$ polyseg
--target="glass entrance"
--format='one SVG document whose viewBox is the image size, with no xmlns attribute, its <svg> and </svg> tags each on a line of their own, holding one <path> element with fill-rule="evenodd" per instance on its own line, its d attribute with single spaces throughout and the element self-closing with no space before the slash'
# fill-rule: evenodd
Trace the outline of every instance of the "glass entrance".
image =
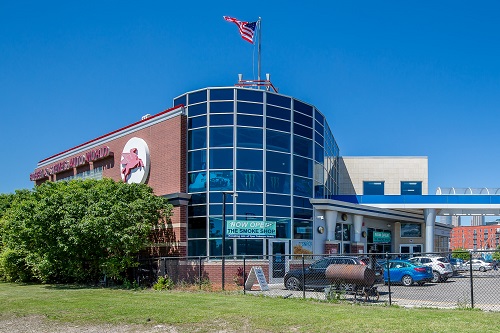
<svg viewBox="0 0 500 333">
<path fill-rule="evenodd" d="M 414 254 L 418 254 L 422 252 L 423 245 L 421 244 L 401 244 L 400 247 L 400 251 L 402 259 L 406 259 L 411 258 Z"/>
<path fill-rule="evenodd" d="M 272 257 L 271 256 L 269 271 L 269 283 L 279 283 L 283 282 L 284 275 L 288 269 L 288 263 L 287 256 L 289 253 L 289 246 L 288 241 L 271 241 L 270 239 L 269 244 L 270 248 Z"/>
</svg>

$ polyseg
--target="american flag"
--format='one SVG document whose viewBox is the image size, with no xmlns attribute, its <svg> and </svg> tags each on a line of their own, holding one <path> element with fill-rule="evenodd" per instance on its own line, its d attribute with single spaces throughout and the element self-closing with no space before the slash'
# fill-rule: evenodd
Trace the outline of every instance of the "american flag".
<svg viewBox="0 0 500 333">
<path fill-rule="evenodd" d="M 257 22 L 248 22 L 240 21 L 234 18 L 226 16 L 222 17 L 227 21 L 235 23 L 238 26 L 241 37 L 245 40 L 253 44 L 253 37 Z"/>
</svg>

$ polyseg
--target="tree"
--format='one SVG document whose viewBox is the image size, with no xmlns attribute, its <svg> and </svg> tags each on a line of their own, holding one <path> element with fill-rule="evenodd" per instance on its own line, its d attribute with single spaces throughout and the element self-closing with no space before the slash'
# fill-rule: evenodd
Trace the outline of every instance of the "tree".
<svg viewBox="0 0 500 333">
<path fill-rule="evenodd" d="M 453 258 L 462 259 L 466 261 L 470 260 L 470 253 L 467 249 L 463 248 L 457 248 L 452 251 L 452 256 Z"/>
<path fill-rule="evenodd" d="M 12 280 L 24 280 L 29 279 L 44 282 L 95 282 L 104 274 L 111 278 L 120 279 L 124 276 L 126 270 L 137 265 L 136 259 L 138 252 L 149 246 L 149 237 L 153 227 L 163 220 L 169 220 L 172 208 L 165 199 L 154 195 L 151 188 L 143 184 L 127 184 L 107 179 L 102 180 L 77 180 L 58 182 L 47 182 L 37 187 L 33 191 L 19 195 L 20 200 L 14 200 L 3 216 L 2 228 L 4 247 L 0 256 L 0 267 L 17 267 L 19 272 L 27 272 L 31 274 L 10 274 L 16 278 L 3 277 Z"/>
<path fill-rule="evenodd" d="M 500 245 L 498 246 L 497 246 L 496 250 L 492 255 L 492 259 L 499 261 L 500 261 Z"/>
</svg>

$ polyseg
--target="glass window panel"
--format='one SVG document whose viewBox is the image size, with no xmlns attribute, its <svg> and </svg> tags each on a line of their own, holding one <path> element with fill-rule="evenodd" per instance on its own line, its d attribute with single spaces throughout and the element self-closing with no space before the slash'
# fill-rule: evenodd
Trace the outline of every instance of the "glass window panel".
<svg viewBox="0 0 500 333">
<path fill-rule="evenodd" d="M 316 143 L 315 146 L 315 160 L 319 163 L 323 164 L 325 159 L 324 154 L 324 149 L 320 145 Z"/>
<path fill-rule="evenodd" d="M 263 194 L 261 193 L 252 193 L 240 192 L 239 194 L 238 192 L 237 202 L 239 203 L 243 203 L 262 204 L 263 202 Z"/>
<path fill-rule="evenodd" d="M 237 130 L 237 147 L 256 148 L 263 148 L 263 133 L 262 129 L 250 128 L 238 127 Z"/>
<path fill-rule="evenodd" d="M 213 115 L 213 113 L 210 117 L 210 125 L 212 126 L 229 125 L 233 125 L 233 121 L 234 119 L 233 114 L 217 114 Z"/>
<path fill-rule="evenodd" d="M 261 104 L 252 103 L 238 102 L 237 105 L 237 112 L 239 113 L 243 113 L 261 115 L 263 114 L 263 105 Z"/>
<path fill-rule="evenodd" d="M 282 217 L 289 218 L 290 218 L 291 212 L 291 211 L 290 207 L 266 205 L 266 216 Z"/>
<path fill-rule="evenodd" d="M 291 188 L 290 180 L 291 180 L 290 175 L 280 174 L 267 172 L 266 177 L 266 192 L 285 194 L 290 194 Z M 289 199 L 288 204 L 289 206 Z"/>
<path fill-rule="evenodd" d="M 232 191 L 233 189 L 233 171 L 210 171 L 210 178 L 209 183 L 210 187 L 210 191 Z"/>
<path fill-rule="evenodd" d="M 267 151 L 266 154 L 266 165 L 267 171 L 273 171 L 277 172 L 290 173 L 290 155 L 288 154 L 281 153 L 269 151 Z"/>
<path fill-rule="evenodd" d="M 251 89 L 237 89 L 237 99 L 239 100 L 257 102 L 263 102 L 263 93 L 264 92 Z"/>
<path fill-rule="evenodd" d="M 196 194 L 192 194 L 190 200 L 189 204 L 193 205 L 194 204 L 204 204 L 207 202 L 206 193 L 198 193 Z"/>
<path fill-rule="evenodd" d="M 234 98 L 234 89 L 211 89 L 210 92 L 210 99 L 213 100 L 233 100 Z"/>
<path fill-rule="evenodd" d="M 203 90 L 189 94 L 189 104 L 193 104 L 201 102 L 205 102 L 207 99 L 207 89 Z"/>
<path fill-rule="evenodd" d="M 234 104 L 231 100 L 231 102 L 211 102 L 210 105 L 210 113 L 233 113 L 234 109 Z"/>
<path fill-rule="evenodd" d="M 266 100 L 268 104 L 271 104 L 291 109 L 291 99 L 287 97 L 282 96 L 277 94 L 270 93 L 268 92 L 266 98 L 267 96 L 267 100 Z"/>
<path fill-rule="evenodd" d="M 266 120 L 266 127 L 270 129 L 273 129 L 282 131 L 286 132 L 290 132 L 290 122 L 267 117 Z"/>
<path fill-rule="evenodd" d="M 222 216 L 218 217 L 210 217 L 209 220 L 209 237 L 213 238 L 214 237 L 222 237 Z"/>
<path fill-rule="evenodd" d="M 206 239 L 202 239 L 204 240 L 189 240 L 188 243 L 188 255 L 191 256 L 206 256 L 207 254 L 207 243 Z"/>
<path fill-rule="evenodd" d="M 313 211 L 308 209 L 294 207 L 293 210 L 293 216 L 294 218 L 307 219 L 312 219 Z"/>
<path fill-rule="evenodd" d="M 312 141 L 308 139 L 297 136 L 293 136 L 294 144 L 294 154 L 300 155 L 305 157 L 309 157 L 311 158 L 313 157 L 312 148 Z"/>
<path fill-rule="evenodd" d="M 205 103 L 200 103 L 202 104 L 198 104 L 190 106 L 187 109 L 187 113 L 189 117 L 192 117 L 205 114 L 207 113 L 207 104 Z"/>
<path fill-rule="evenodd" d="M 298 112 L 294 112 L 294 121 L 295 123 L 299 123 L 303 125 L 308 127 L 312 127 L 312 118 L 304 115 Z"/>
<path fill-rule="evenodd" d="M 263 206 L 261 205 L 252 205 L 242 204 L 238 203 L 237 206 L 237 212 L 235 212 L 239 215 L 246 216 L 248 215 L 253 216 L 263 216 Z"/>
<path fill-rule="evenodd" d="M 312 177 L 313 174 L 312 169 L 312 160 L 311 160 L 297 156 L 294 156 L 294 174 L 306 177 Z"/>
<path fill-rule="evenodd" d="M 210 204 L 209 207 L 209 215 L 212 216 L 223 216 L 223 206 L 225 205 L 219 204 Z M 231 203 L 226 203 L 225 208 L 226 220 L 233 217 L 233 204 Z"/>
<path fill-rule="evenodd" d="M 263 253 L 263 240 L 261 239 L 237 239 L 237 255 L 262 255 Z M 251 258 L 254 259 L 258 259 L 256 258 Z"/>
<path fill-rule="evenodd" d="M 313 110 L 312 106 L 308 105 L 297 100 L 294 100 L 294 110 L 296 110 L 305 114 L 312 117 Z"/>
<path fill-rule="evenodd" d="M 209 240 L 209 244 L 210 256 L 221 256 L 222 254 L 222 239 L 216 239 L 214 240 Z M 232 255 L 233 253 L 233 240 L 231 239 L 226 238 L 225 247 L 224 251 L 225 255 Z"/>
<path fill-rule="evenodd" d="M 306 197 L 300 197 L 294 196 L 293 198 L 294 206 L 296 207 L 300 207 L 312 209 L 313 207 L 309 200 L 309 197 L 305 198 Z"/>
<path fill-rule="evenodd" d="M 420 181 L 402 181 L 401 184 L 401 195 L 422 195 L 422 182 Z"/>
<path fill-rule="evenodd" d="M 335 230 L 335 240 L 337 240 L 341 241 L 342 239 L 342 224 L 340 223 L 336 223 Z"/>
<path fill-rule="evenodd" d="M 194 173 L 189 173 L 188 176 L 188 192 L 201 192 L 206 191 L 206 172 L 196 172 Z"/>
<path fill-rule="evenodd" d="M 188 216 L 206 216 L 206 214 L 207 210 L 206 205 L 195 205 L 193 206 L 188 206 Z"/>
<path fill-rule="evenodd" d="M 204 116 L 200 116 L 191 118 L 188 119 L 188 127 L 189 129 L 201 127 L 206 127 L 207 125 L 207 118 L 205 114 Z"/>
<path fill-rule="evenodd" d="M 294 230 L 294 239 L 313 239 L 313 225 L 312 221 L 307 221 L 295 219 L 293 228 Z"/>
<path fill-rule="evenodd" d="M 206 168 L 206 150 L 204 150 L 206 149 L 188 152 L 188 171 L 203 170 L 207 169 Z"/>
<path fill-rule="evenodd" d="M 343 236 L 342 234 L 343 241 L 350 241 L 351 239 L 351 225 L 347 224 L 343 224 L 343 229 L 342 227 L 343 232 Z"/>
<path fill-rule="evenodd" d="M 209 199 L 210 197 L 210 203 L 222 203 L 223 201 L 223 193 L 221 192 L 210 192 Z M 236 202 L 236 201 L 231 194 L 226 194 L 226 203 L 232 203 L 233 201 Z"/>
<path fill-rule="evenodd" d="M 211 127 L 209 132 L 210 136 L 210 147 L 232 147 L 233 145 L 233 127 Z"/>
<path fill-rule="evenodd" d="M 291 232 L 291 220 L 287 219 L 288 220 L 284 220 L 281 218 L 269 218 L 268 221 L 276 220 L 276 238 L 290 238 Z"/>
<path fill-rule="evenodd" d="M 317 198 L 324 198 L 325 196 L 324 191 L 325 189 L 323 184 L 315 183 L 314 190 L 314 197 Z"/>
<path fill-rule="evenodd" d="M 237 169 L 262 170 L 263 168 L 263 151 L 261 150 L 237 149 Z"/>
<path fill-rule="evenodd" d="M 275 150 L 285 152 L 290 152 L 290 134 L 270 130 L 266 130 L 266 148 L 269 150 Z"/>
<path fill-rule="evenodd" d="M 266 196 L 266 200 L 267 204 L 284 205 L 290 206 L 290 201 L 291 203 L 290 196 L 281 195 L 271 194 L 267 194 Z"/>
<path fill-rule="evenodd" d="M 291 110 L 289 109 L 285 109 L 268 105 L 266 109 L 266 115 L 271 117 L 278 118 L 285 120 L 291 120 Z"/>
<path fill-rule="evenodd" d="M 207 236 L 207 228 L 206 217 L 199 217 L 197 218 L 189 218 L 188 221 L 188 237 L 191 238 L 206 238 Z"/>
<path fill-rule="evenodd" d="M 323 146 L 325 145 L 325 140 L 322 136 L 317 133 L 319 132 L 315 132 L 315 134 L 314 138 L 316 141 L 318 143 Z"/>
<path fill-rule="evenodd" d="M 324 127 L 320 124 L 318 122 L 314 123 L 316 124 L 315 128 L 318 133 L 323 136 L 324 136 Z"/>
<path fill-rule="evenodd" d="M 294 123 L 293 127 L 294 129 L 294 134 L 297 134 L 303 136 L 307 138 L 312 139 L 312 129 L 298 124 Z"/>
<path fill-rule="evenodd" d="M 382 181 L 364 181 L 363 184 L 363 195 L 384 195 L 384 182 Z"/>
<path fill-rule="evenodd" d="M 205 128 L 199 128 L 201 129 L 191 130 L 188 133 L 188 149 L 190 150 L 202 148 L 206 148 L 207 146 L 207 129 Z"/>
<path fill-rule="evenodd" d="M 175 99 L 174 100 L 174 106 L 181 105 L 187 106 L 185 105 L 187 105 L 186 100 L 186 95 L 184 95 L 179 97 Z"/>
<path fill-rule="evenodd" d="M 313 196 L 312 195 L 312 181 L 313 180 L 295 176 L 294 179 L 294 186 L 293 184 L 294 190 L 294 195 L 309 197 Z"/>
<path fill-rule="evenodd" d="M 263 126 L 263 117 L 261 116 L 241 115 L 237 115 L 237 124 L 241 126 L 264 127 Z"/>
<path fill-rule="evenodd" d="M 233 149 L 210 149 L 210 169 L 232 169 L 233 167 Z"/>
<path fill-rule="evenodd" d="M 237 171 L 237 191 L 249 191 L 262 192 L 263 188 L 263 176 L 262 172 L 248 171 Z"/>
<path fill-rule="evenodd" d="M 324 122 L 324 116 L 317 110 L 315 110 L 315 120 L 321 124 L 321 126 Z"/>
</svg>

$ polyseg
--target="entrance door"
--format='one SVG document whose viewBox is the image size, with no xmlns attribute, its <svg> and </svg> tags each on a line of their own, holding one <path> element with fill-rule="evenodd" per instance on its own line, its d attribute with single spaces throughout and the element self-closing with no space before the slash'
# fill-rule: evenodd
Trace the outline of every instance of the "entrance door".
<svg viewBox="0 0 500 333">
<path fill-rule="evenodd" d="M 419 253 L 418 254 L 422 253 L 422 248 L 424 247 L 420 244 L 401 244 L 400 247 L 400 251 L 402 259 L 406 259 L 410 258 L 415 254 Z"/>
<path fill-rule="evenodd" d="M 284 241 L 270 240 L 269 243 L 270 248 L 272 257 L 271 256 L 269 271 L 269 283 L 282 283 L 285 274 L 288 269 L 288 263 L 287 256 L 289 253 L 289 246 L 288 241 Z"/>
</svg>

